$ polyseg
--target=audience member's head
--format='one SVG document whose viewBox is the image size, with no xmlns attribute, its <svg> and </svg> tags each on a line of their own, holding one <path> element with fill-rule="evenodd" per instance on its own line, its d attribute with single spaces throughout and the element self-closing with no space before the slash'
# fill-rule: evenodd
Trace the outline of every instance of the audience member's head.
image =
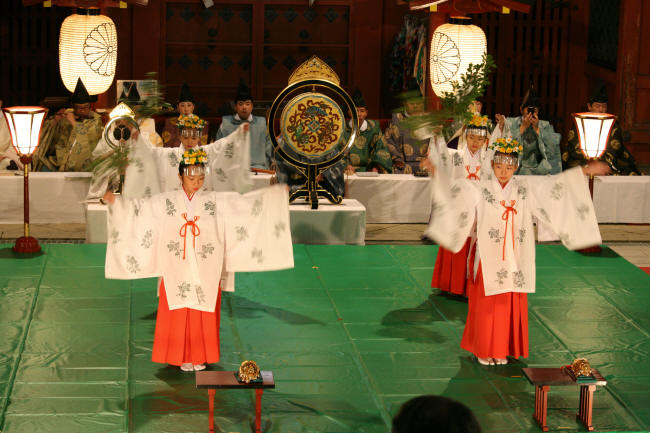
<svg viewBox="0 0 650 433">
<path fill-rule="evenodd" d="M 412 399 L 403 404 L 398 413 L 393 419 L 392 433 L 481 433 L 481 429 L 479 424 L 471 410 L 463 404 L 444 396 L 424 395 Z"/>
</svg>

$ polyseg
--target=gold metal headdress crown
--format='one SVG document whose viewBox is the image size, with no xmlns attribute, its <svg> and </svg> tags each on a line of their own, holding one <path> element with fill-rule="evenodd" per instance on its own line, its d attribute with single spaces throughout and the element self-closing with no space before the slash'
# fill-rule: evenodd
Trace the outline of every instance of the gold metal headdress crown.
<svg viewBox="0 0 650 433">
<path fill-rule="evenodd" d="M 310 79 L 319 79 L 327 81 L 339 86 L 340 80 L 338 76 L 330 66 L 325 62 L 315 55 L 313 56 L 296 68 L 289 78 L 288 85 L 292 85 L 294 83 Z"/>
</svg>

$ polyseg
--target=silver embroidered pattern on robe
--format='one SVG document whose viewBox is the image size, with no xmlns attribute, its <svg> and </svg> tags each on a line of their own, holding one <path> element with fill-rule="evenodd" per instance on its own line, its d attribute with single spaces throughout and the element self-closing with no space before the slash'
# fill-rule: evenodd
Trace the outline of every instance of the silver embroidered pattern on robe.
<svg viewBox="0 0 650 433">
<path fill-rule="evenodd" d="M 170 253 L 172 253 L 173 252 L 175 256 L 180 256 L 180 242 L 176 241 L 169 241 L 169 244 L 168 242 L 167 247 Z"/>
<path fill-rule="evenodd" d="M 456 166 L 460 166 L 463 164 L 463 160 L 461 156 L 457 153 L 454 153 L 452 158 L 453 160 L 453 165 Z"/>
<path fill-rule="evenodd" d="M 166 213 L 171 216 L 175 215 L 176 209 L 174 204 L 168 197 L 166 200 Z"/>
<path fill-rule="evenodd" d="M 451 187 L 450 191 L 452 199 L 453 199 L 457 198 L 461 191 L 461 187 L 459 185 L 455 184 Z"/>
<path fill-rule="evenodd" d="M 496 201 L 493 194 L 486 188 L 483 188 L 482 191 L 483 198 L 489 203 L 491 204 L 495 204 L 497 202 Z"/>
<path fill-rule="evenodd" d="M 581 220 L 585 220 L 587 215 L 588 212 L 589 214 L 589 207 L 588 205 L 583 203 L 576 208 L 578 215 Z"/>
<path fill-rule="evenodd" d="M 151 247 L 152 243 L 152 241 L 153 231 L 150 229 L 145 232 L 141 244 L 141 246 L 147 249 Z"/>
<path fill-rule="evenodd" d="M 564 192 L 564 186 L 561 182 L 556 182 L 553 186 L 550 191 L 551 198 L 554 200 L 560 200 Z"/>
<path fill-rule="evenodd" d="M 520 199 L 525 200 L 527 197 L 527 189 L 525 186 L 521 185 L 520 184 L 517 191 L 520 198 Z"/>
<path fill-rule="evenodd" d="M 215 175 L 216 175 L 219 182 L 225 182 L 227 178 L 226 174 L 225 173 L 222 168 L 218 168 L 214 170 Z"/>
<path fill-rule="evenodd" d="M 239 241 L 243 241 L 247 239 L 248 237 L 247 229 L 243 226 L 237 226 L 235 228 L 237 235 L 237 240 Z"/>
<path fill-rule="evenodd" d="M 143 192 L 143 197 L 146 198 L 150 198 L 152 194 L 151 193 L 151 189 L 148 185 Z"/>
<path fill-rule="evenodd" d="M 496 243 L 499 243 L 502 239 L 502 237 L 500 233 L 500 230 L 496 228 L 491 228 L 488 230 L 488 234 L 491 240 L 492 240 Z"/>
<path fill-rule="evenodd" d="M 141 205 L 141 204 L 136 201 L 136 202 L 133 203 L 133 208 L 134 216 L 136 216 L 136 217 L 140 215 Z"/>
<path fill-rule="evenodd" d="M 251 212 L 252 217 L 253 216 L 258 216 L 261 214 L 263 207 L 263 201 L 261 198 L 257 198 L 254 202 Z"/>
<path fill-rule="evenodd" d="M 170 152 L 168 155 L 168 160 L 171 167 L 178 167 L 178 166 L 180 162 L 177 156 L 174 152 Z"/>
<path fill-rule="evenodd" d="M 496 280 L 497 284 L 502 285 L 503 285 L 508 276 L 509 273 L 508 272 L 505 268 L 503 268 L 496 273 L 497 278 Z"/>
<path fill-rule="evenodd" d="M 209 212 L 210 215 L 215 215 L 215 212 L 216 206 L 214 201 L 206 201 L 204 205 L 204 211 Z"/>
<path fill-rule="evenodd" d="M 275 237 L 278 238 L 280 237 L 281 233 L 285 231 L 286 227 L 285 223 L 283 222 L 279 222 L 275 224 L 274 229 Z"/>
<path fill-rule="evenodd" d="M 197 299 L 199 303 L 199 304 L 203 304 L 206 302 L 205 295 L 205 294 L 201 286 L 199 285 L 200 286 L 196 286 L 196 289 Z"/>
<path fill-rule="evenodd" d="M 215 249 L 213 245 L 209 243 L 202 245 L 201 251 L 198 252 L 198 255 L 204 259 L 205 259 L 214 252 L 214 248 Z"/>
<path fill-rule="evenodd" d="M 263 253 L 261 249 L 254 248 L 251 253 L 251 258 L 256 259 L 258 263 L 262 263 L 264 259 L 263 258 Z"/>
<path fill-rule="evenodd" d="M 525 279 L 523 271 L 519 270 L 513 273 L 513 279 L 514 285 L 515 287 L 520 289 L 524 288 L 525 284 Z"/>
<path fill-rule="evenodd" d="M 235 151 L 234 143 L 227 143 L 225 147 L 224 154 L 225 157 L 229 159 L 232 159 L 234 155 L 234 149 Z"/>
<path fill-rule="evenodd" d="M 518 237 L 518 241 L 520 244 L 523 243 L 524 240 L 526 235 L 526 229 L 522 228 L 520 229 L 519 230 Z"/>
<path fill-rule="evenodd" d="M 126 259 L 128 271 L 132 273 L 136 273 L 140 271 L 140 268 L 138 263 L 135 257 L 128 255 Z"/>
<path fill-rule="evenodd" d="M 110 239 L 111 244 L 115 244 L 119 242 L 120 242 L 119 235 L 120 234 L 118 230 L 114 229 L 111 232 L 109 237 Z"/>
<path fill-rule="evenodd" d="M 459 223 L 458 223 L 460 228 L 464 228 L 468 223 L 468 213 L 469 212 L 465 211 L 461 213 L 459 217 Z"/>
<path fill-rule="evenodd" d="M 177 296 L 184 299 L 187 298 L 187 293 L 191 290 L 191 286 L 189 282 L 185 281 L 178 285 L 177 294 Z"/>
<path fill-rule="evenodd" d="M 538 208 L 538 211 L 540 215 L 545 222 L 550 224 L 550 220 L 549 216 L 547 212 L 544 208 Z"/>
</svg>

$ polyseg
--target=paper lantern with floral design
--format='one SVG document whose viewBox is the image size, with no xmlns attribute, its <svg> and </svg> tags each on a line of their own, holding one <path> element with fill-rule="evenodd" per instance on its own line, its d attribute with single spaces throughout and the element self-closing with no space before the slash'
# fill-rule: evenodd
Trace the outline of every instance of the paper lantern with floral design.
<svg viewBox="0 0 650 433">
<path fill-rule="evenodd" d="M 434 92 L 441 98 L 445 92 L 452 92 L 452 81 L 460 81 L 462 74 L 466 73 L 470 64 L 478 65 L 482 63 L 484 55 L 487 51 L 486 36 L 482 29 L 470 24 L 472 19 L 463 17 L 450 18 L 449 23 L 438 26 L 431 38 L 430 51 L 430 79 Z"/>
<path fill-rule="evenodd" d="M 62 24 L 60 33 L 59 54 L 60 75 L 65 86 L 70 92 L 74 92 L 78 77 L 81 79 L 90 95 L 95 95 L 105 92 L 111 85 L 115 75 L 117 56 L 117 40 L 116 27 L 111 19 L 99 14 L 99 9 L 78 9 L 76 13 L 66 18 Z"/>
</svg>

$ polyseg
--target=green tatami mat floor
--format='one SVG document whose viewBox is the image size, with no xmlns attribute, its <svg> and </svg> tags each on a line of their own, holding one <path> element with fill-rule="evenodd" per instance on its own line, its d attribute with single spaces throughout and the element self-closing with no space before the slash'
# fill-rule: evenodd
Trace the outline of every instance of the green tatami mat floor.
<svg viewBox="0 0 650 433">
<path fill-rule="evenodd" d="M 263 424 L 272 432 L 388 432 L 392 416 L 403 402 L 419 394 L 441 394 L 465 402 L 477 415 L 485 432 L 539 432 L 533 421 L 534 389 L 522 376 L 521 366 L 559 367 L 584 356 L 610 381 L 595 393 L 594 425 L 597 431 L 649 432 L 650 424 L 650 277 L 606 248 L 600 256 L 587 257 L 558 246 L 537 246 L 538 292 L 529 296 L 530 358 L 506 367 L 480 367 L 459 346 L 468 304 L 431 294 L 430 282 L 437 246 L 313 246 L 295 245 L 295 269 L 261 274 L 238 274 L 236 293 L 224 293 L 221 314 L 222 361 L 212 369 L 234 370 L 242 360 L 253 359 L 265 370 L 273 370 L 277 388 L 263 393 Z M 51 245 L 38 257 L 17 259 L 7 245 L 0 245 L 0 432 L 9 433 L 207 432 L 207 392 L 195 389 L 194 375 L 150 362 L 157 299 L 156 280 L 117 281 L 104 279 L 104 245 Z M 249 432 L 254 410 L 253 391 L 217 391 L 215 420 L 221 432 Z M 549 398 L 549 427 L 558 431 L 584 431 L 574 418 L 578 403 L 578 387 L 551 387 Z"/>
</svg>

